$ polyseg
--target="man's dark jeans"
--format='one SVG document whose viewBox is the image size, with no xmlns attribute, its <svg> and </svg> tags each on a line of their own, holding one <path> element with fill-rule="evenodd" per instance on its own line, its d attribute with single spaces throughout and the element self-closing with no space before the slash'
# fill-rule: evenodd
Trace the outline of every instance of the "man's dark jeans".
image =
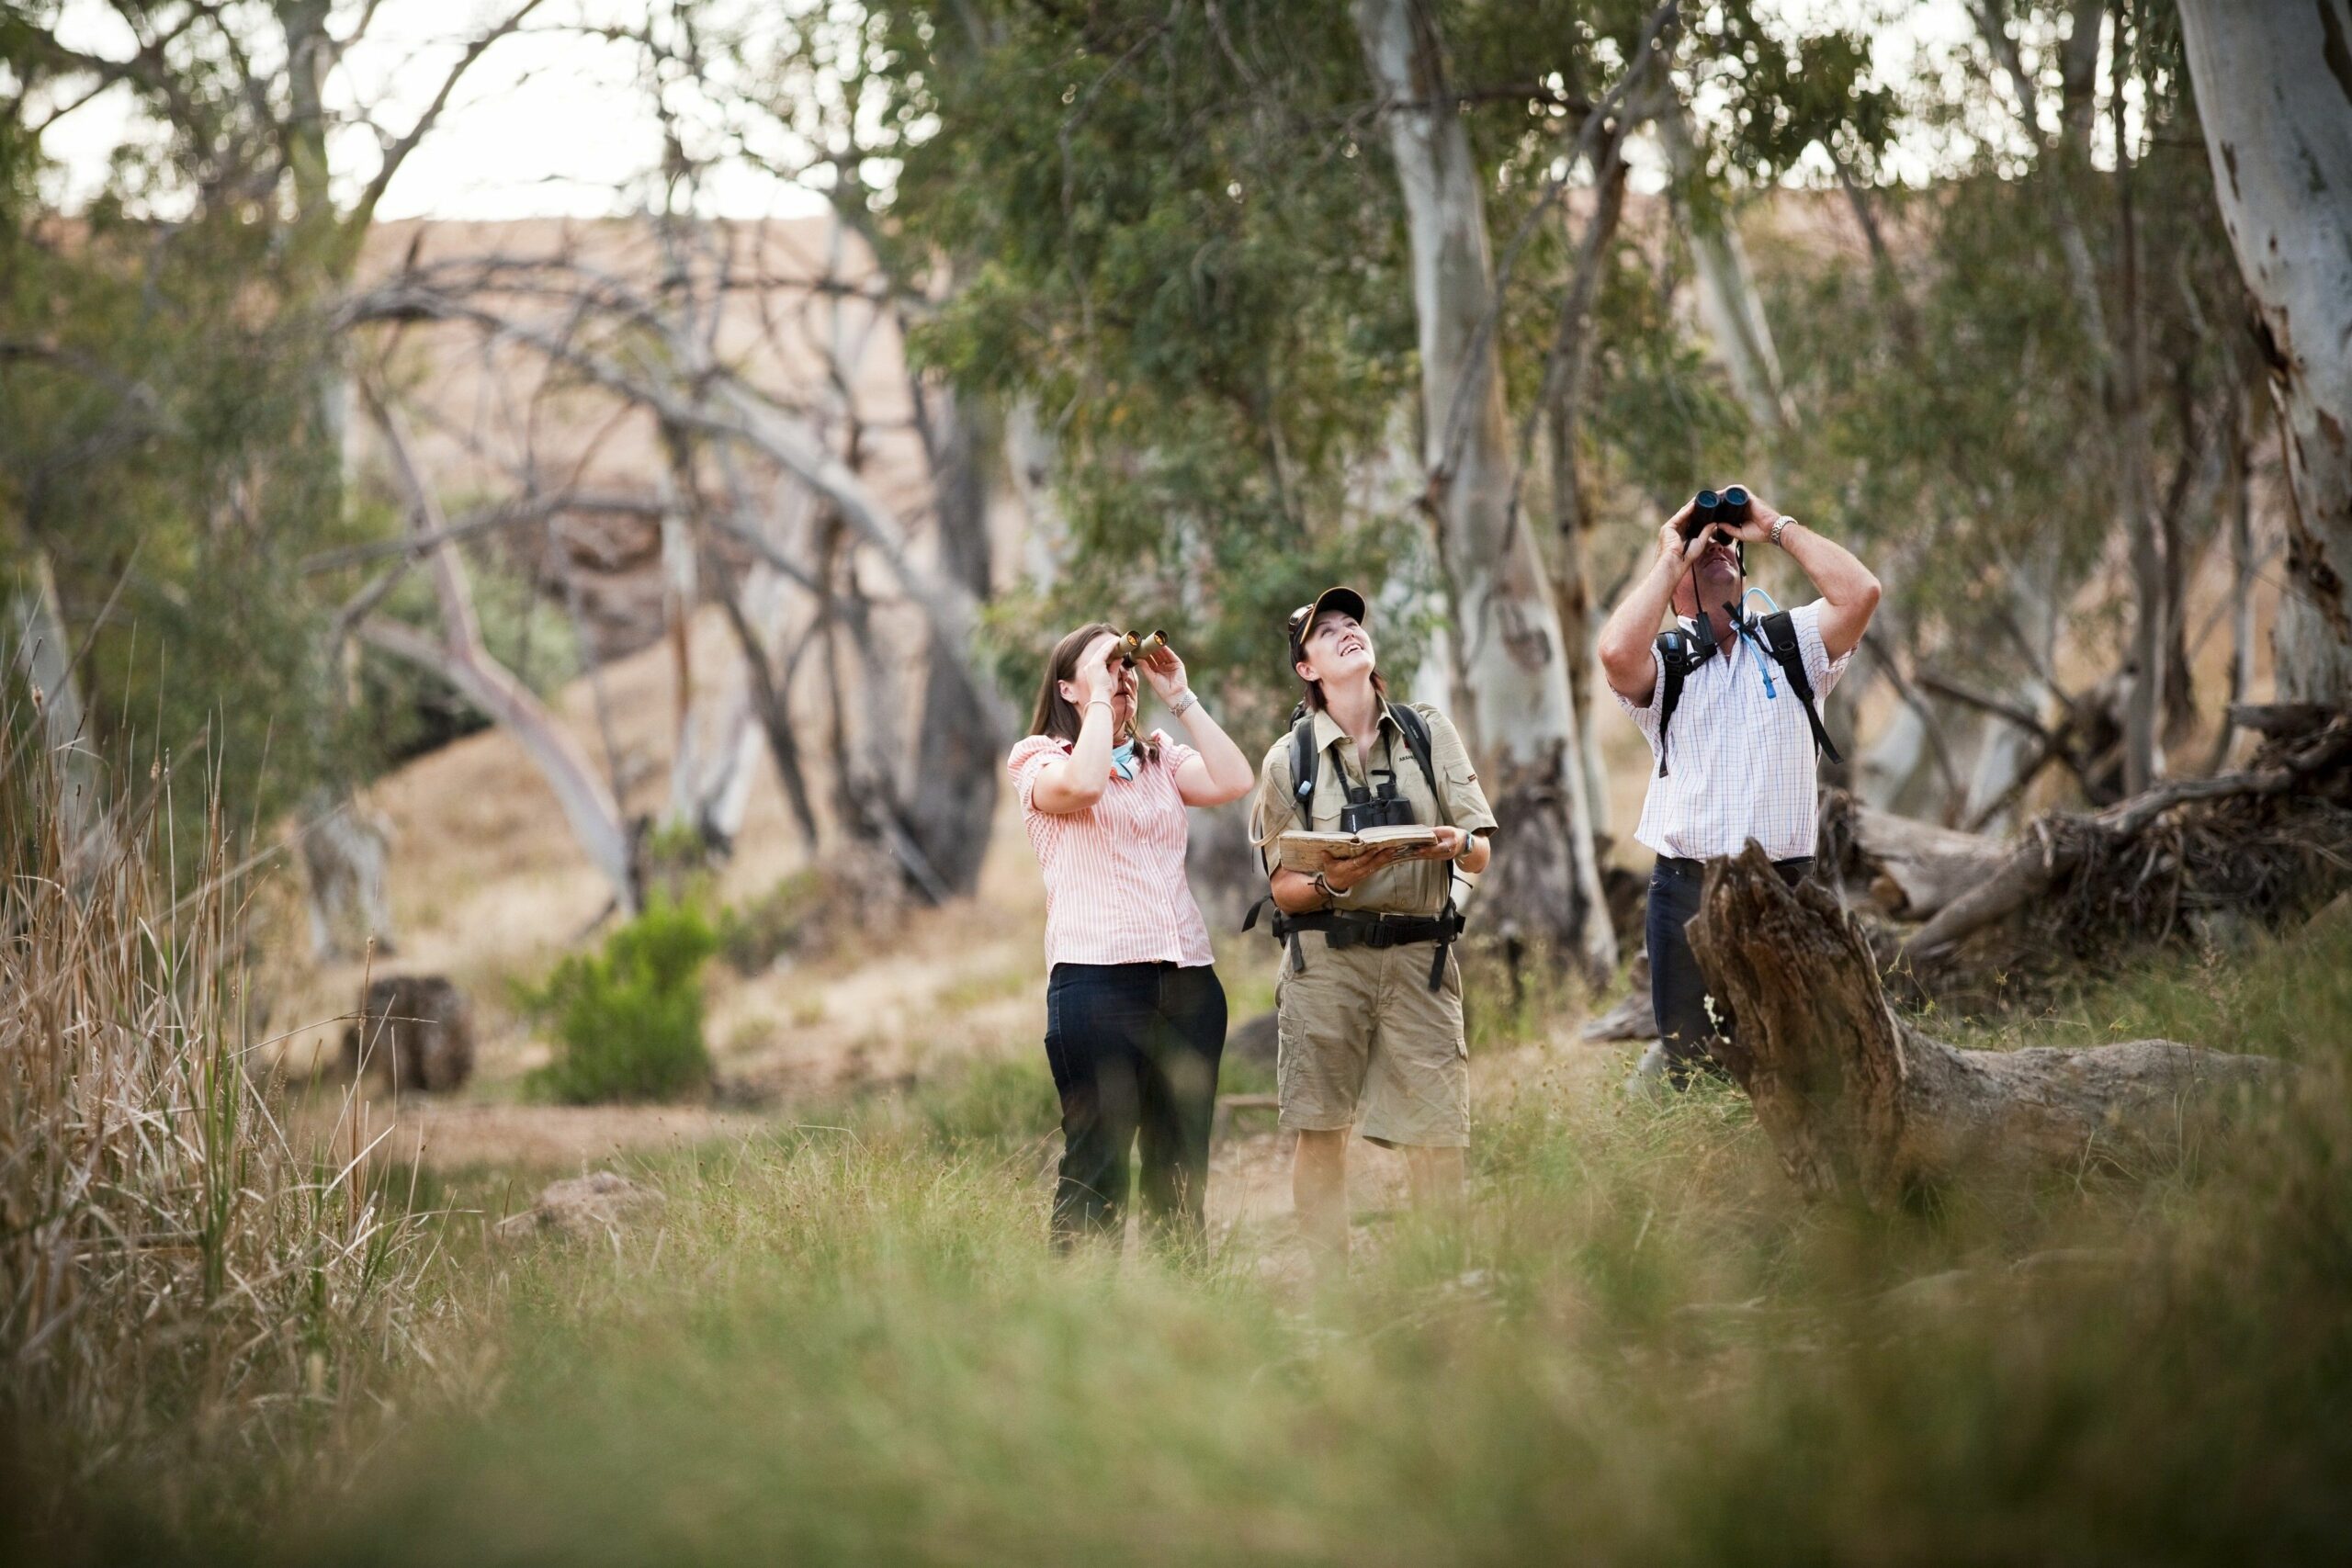
<svg viewBox="0 0 2352 1568">
<path fill-rule="evenodd" d="M 1140 1142 L 1141 1195 L 1147 1218 L 1178 1240 L 1191 1242 L 1202 1235 L 1210 1131 L 1227 1017 L 1226 995 L 1213 967 L 1140 963 L 1107 965 L 1057 964 L 1049 979 L 1046 1051 L 1061 1104 L 1065 1147 L 1052 1216 L 1052 1238 L 1065 1249 L 1083 1234 L 1119 1235 L 1130 1182 L 1129 1151 Z"/>
<path fill-rule="evenodd" d="M 1646 931 L 1654 1009 L 1667 1059 L 1667 1077 L 1676 1088 L 1685 1087 L 1692 1071 L 1720 1071 L 1707 1045 L 1713 1034 L 1732 1032 L 1732 1021 L 1722 999 L 1714 1000 L 1715 1018 L 1710 1019 L 1706 986 L 1687 937 L 1686 925 L 1698 912 L 1702 882 L 1700 863 L 1660 857 L 1651 878 L 1647 903 Z M 1803 880 L 1812 865 L 1811 856 L 1774 863 L 1791 886 Z"/>
</svg>

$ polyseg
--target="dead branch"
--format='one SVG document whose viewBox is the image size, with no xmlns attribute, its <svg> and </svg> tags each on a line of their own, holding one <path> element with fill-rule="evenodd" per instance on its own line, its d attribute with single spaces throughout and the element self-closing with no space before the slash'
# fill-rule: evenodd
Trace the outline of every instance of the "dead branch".
<svg viewBox="0 0 2352 1568">
<path fill-rule="evenodd" d="M 2352 715 L 2336 713 L 2315 731 L 2293 737 L 2285 716 L 2266 714 L 2258 716 L 2279 728 L 2253 769 L 2208 778 L 2170 780 L 2096 813 L 2052 812 L 2038 819 L 2023 843 L 1980 886 L 1953 900 L 1911 937 L 1905 950 L 1916 965 L 1931 967 L 1949 963 L 1962 942 L 2050 894 L 2090 862 L 2111 861 L 2147 848 L 2138 842 L 2175 810 L 2202 805 L 2209 818 L 2194 825 L 2226 838 L 2235 829 L 2245 837 L 2274 825 L 2251 818 L 2234 822 L 2213 814 L 2225 806 L 2246 807 L 2304 791 L 2313 813 L 2341 815 L 2347 772 L 2352 772 Z M 2186 862 L 2176 844 L 2166 875 L 2177 906 Z M 2214 848 L 2215 874 L 2226 877 L 2233 856 L 2226 841 Z M 2151 862 L 2139 878 L 2143 885 L 2160 869 Z M 2290 823 L 2286 849 L 2298 847 Z"/>
<path fill-rule="evenodd" d="M 582 848 L 612 884 L 624 910 L 634 911 L 638 899 L 628 830 L 619 802 L 594 773 L 585 753 L 535 694 L 495 660 L 482 643 L 462 561 L 453 543 L 445 536 L 425 552 L 440 610 L 444 636 L 438 641 L 381 615 L 367 615 L 359 623 L 360 636 L 372 646 L 433 671 L 515 737 L 547 780 Z M 411 526 L 419 535 L 447 535 L 448 526 L 437 499 L 418 469 L 401 416 L 369 383 L 361 382 L 362 395 L 385 440 L 394 475 L 409 500 Z"/>
<path fill-rule="evenodd" d="M 1913 1028 L 1888 1007 L 1868 938 L 1829 891 L 1811 882 L 1790 888 L 1753 841 L 1741 855 L 1711 862 L 1690 941 L 1702 970 L 1733 1022 L 1713 1049 L 1747 1094 L 1789 1176 L 1809 1198 L 1852 1192 L 1875 1208 L 1892 1207 L 1951 1182 L 2106 1168 L 2134 1172 L 2177 1160 L 2198 1113 L 2226 1107 L 2280 1077 L 2284 1066 L 2273 1058 L 2226 1054 L 2161 1039 L 2081 1049 L 2041 1047 L 2002 1052 L 1955 1049 Z"/>
</svg>

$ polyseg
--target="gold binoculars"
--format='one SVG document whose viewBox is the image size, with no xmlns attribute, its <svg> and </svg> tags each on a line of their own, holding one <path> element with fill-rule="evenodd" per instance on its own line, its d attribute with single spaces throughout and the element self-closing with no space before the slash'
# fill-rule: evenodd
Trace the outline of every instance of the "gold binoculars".
<svg viewBox="0 0 2352 1568">
<path fill-rule="evenodd" d="M 1163 630 L 1155 630 L 1148 634 L 1129 632 L 1121 637 L 1115 650 L 1123 664 L 1133 666 L 1139 660 L 1149 660 L 1167 648 L 1167 637 Z"/>
</svg>

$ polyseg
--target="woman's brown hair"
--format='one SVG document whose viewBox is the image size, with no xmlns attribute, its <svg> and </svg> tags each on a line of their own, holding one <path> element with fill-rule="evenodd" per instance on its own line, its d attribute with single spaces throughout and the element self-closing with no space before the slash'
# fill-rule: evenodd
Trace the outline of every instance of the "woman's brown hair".
<svg viewBox="0 0 2352 1568">
<path fill-rule="evenodd" d="M 1074 679 L 1079 659 L 1091 643 L 1105 634 L 1118 635 L 1118 628 L 1105 622 L 1080 626 L 1058 640 L 1048 659 L 1031 720 L 1029 734 L 1047 736 L 1075 744 L 1084 716 L 1060 694 L 1058 682 Z M 1147 737 L 1131 729 L 1137 752 L 1147 761 L 1157 761 L 1157 746 Z"/>
</svg>

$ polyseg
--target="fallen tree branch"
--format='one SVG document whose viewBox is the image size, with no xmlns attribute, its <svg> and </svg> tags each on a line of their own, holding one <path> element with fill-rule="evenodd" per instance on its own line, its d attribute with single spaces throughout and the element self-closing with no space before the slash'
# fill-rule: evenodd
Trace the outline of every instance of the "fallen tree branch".
<svg viewBox="0 0 2352 1568">
<path fill-rule="evenodd" d="M 2352 761 L 2352 715 L 2334 714 L 2318 732 L 2299 743 L 2276 742 L 2265 751 L 2269 765 L 2213 777 L 2171 780 L 2092 814 L 2052 812 L 2038 819 L 2027 838 L 1983 884 L 1951 902 L 1909 939 L 1905 950 L 1915 964 L 1928 968 L 1948 962 L 1963 941 L 2039 898 L 2093 855 L 2140 837 L 2167 813 L 2190 804 L 2275 798 L 2324 775 L 2342 773 Z"/>
<path fill-rule="evenodd" d="M 1913 1028 L 1888 1007 L 1869 941 L 1830 892 L 1812 883 L 1788 886 L 1753 841 L 1740 855 L 1711 862 L 1690 938 L 1702 971 L 1731 1021 L 1712 1049 L 1746 1092 L 1791 1178 L 1809 1198 L 1850 1192 L 1883 1209 L 1953 1182 L 2108 1168 L 2133 1173 L 2177 1161 L 2201 1112 L 2220 1108 L 2283 1077 L 2284 1063 L 2158 1039 L 2078 1049 L 2039 1047 L 2003 1052 L 1956 1049 Z"/>
</svg>

